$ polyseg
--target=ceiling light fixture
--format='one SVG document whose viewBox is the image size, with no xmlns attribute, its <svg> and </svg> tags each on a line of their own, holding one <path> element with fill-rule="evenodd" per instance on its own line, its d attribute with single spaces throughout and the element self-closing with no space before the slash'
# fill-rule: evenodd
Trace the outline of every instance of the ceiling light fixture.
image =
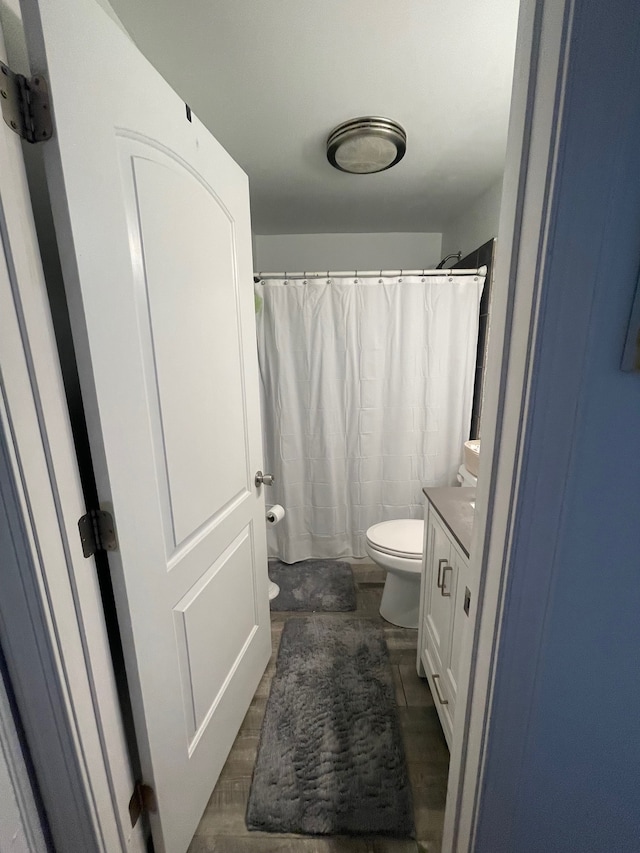
<svg viewBox="0 0 640 853">
<path fill-rule="evenodd" d="M 327 140 L 327 157 L 332 166 L 341 171 L 357 174 L 368 174 L 383 171 L 397 164 L 404 156 L 406 149 L 406 132 L 398 123 L 386 118 L 366 116 L 349 120 L 337 126 L 330 134 Z"/>
</svg>

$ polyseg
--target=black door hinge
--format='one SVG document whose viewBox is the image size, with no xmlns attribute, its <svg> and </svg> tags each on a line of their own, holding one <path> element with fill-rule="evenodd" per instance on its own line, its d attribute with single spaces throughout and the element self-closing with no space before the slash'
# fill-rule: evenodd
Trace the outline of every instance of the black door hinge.
<svg viewBox="0 0 640 853">
<path fill-rule="evenodd" d="M 109 512 L 102 510 L 90 510 L 78 520 L 78 524 L 84 557 L 91 557 L 98 551 L 113 551 L 117 549 L 117 540 L 113 518 Z"/>
<path fill-rule="evenodd" d="M 129 803 L 129 811 L 131 822 L 131 826 L 134 827 L 142 813 L 157 812 L 157 803 L 154 789 L 141 781 L 137 781 Z"/>
<path fill-rule="evenodd" d="M 5 123 L 23 139 L 31 143 L 46 141 L 52 137 L 53 130 L 47 82 L 41 74 L 30 78 L 14 72 L 4 63 L 0 61 L 0 104 Z"/>
</svg>

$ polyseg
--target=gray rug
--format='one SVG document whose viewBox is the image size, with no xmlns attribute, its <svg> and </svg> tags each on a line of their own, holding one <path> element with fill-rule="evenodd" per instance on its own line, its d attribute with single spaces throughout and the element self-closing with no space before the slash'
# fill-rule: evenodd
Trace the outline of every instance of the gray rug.
<svg viewBox="0 0 640 853">
<path fill-rule="evenodd" d="M 285 624 L 260 738 L 245 821 L 250 830 L 317 835 L 376 834 L 398 837 L 414 837 L 412 800 L 396 706 L 388 652 L 382 630 L 370 620 L 358 618 L 338 619 L 323 616 L 289 620 Z"/>
<path fill-rule="evenodd" d="M 356 596 L 353 575 L 350 565 L 343 561 L 312 559 L 292 564 L 286 564 L 278 560 L 269 560 L 269 576 L 280 588 L 280 593 L 271 603 L 271 611 L 332 611 L 339 612 L 356 610 Z"/>
</svg>

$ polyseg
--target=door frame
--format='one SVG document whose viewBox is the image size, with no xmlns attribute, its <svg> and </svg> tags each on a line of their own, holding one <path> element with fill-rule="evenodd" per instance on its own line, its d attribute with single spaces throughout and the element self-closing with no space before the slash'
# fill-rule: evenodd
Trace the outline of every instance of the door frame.
<svg viewBox="0 0 640 853">
<path fill-rule="evenodd" d="M 589 27 L 589 0 L 521 0 L 508 148 L 499 228 L 483 420 L 483 447 L 476 501 L 476 518 L 471 553 L 471 569 L 480 580 L 474 631 L 468 633 L 463 654 L 466 665 L 461 680 L 460 710 L 455 724 L 442 853 L 466 853 L 480 848 L 479 818 L 487 809 L 509 814 L 510 804 L 504 802 L 504 791 L 518 792 L 537 680 L 538 657 L 544 643 L 547 610 L 558 566 L 556 555 L 563 524 L 562 508 L 572 457 L 598 271 L 584 266 L 584 236 L 592 225 L 581 207 L 584 176 L 569 172 L 574 151 L 565 149 L 565 130 L 584 117 L 571 99 L 582 85 L 571 64 L 572 51 L 577 52 L 577 35 Z M 492 728 L 492 702 L 498 679 L 511 698 L 508 713 Z M 500 791 L 494 791 L 485 772 L 488 755 L 500 757 Z M 562 205 L 576 210 L 572 230 L 556 228 L 556 213 Z M 596 132 L 581 141 L 593 162 L 597 162 L 601 139 Z M 504 849 L 509 849 L 510 828 L 503 823 L 498 830 Z M 607 193 L 607 172 L 598 177 L 603 199 Z M 616 94 L 625 102 L 629 97 L 620 78 Z M 566 341 L 566 329 L 571 328 L 571 344 Z"/>
<path fill-rule="evenodd" d="M 49 853 L 46 839 L 48 831 L 36 798 L 37 794 L 24 754 L 23 738 L 19 729 L 20 722 L 15 707 L 11 685 L 3 658 L 0 650 L 0 789 L 3 793 L 3 807 L 0 811 L 0 849 L 28 850 L 32 853 Z"/>
<path fill-rule="evenodd" d="M 487 734 L 507 585 L 517 550 L 519 563 L 542 559 L 553 550 L 558 531 L 558 517 L 545 513 L 540 519 L 541 538 L 527 542 L 526 522 L 548 494 L 560 494 L 570 454 L 570 439 L 579 384 L 567 385 L 567 378 L 580 376 L 582 344 L 589 324 L 589 300 L 586 294 L 584 311 L 575 314 L 576 355 L 562 375 L 565 397 L 556 421 L 566 439 L 558 453 L 555 466 L 539 471 L 536 464 L 543 459 L 542 448 L 526 441 L 531 432 L 534 396 L 536 413 L 558 394 L 558 378 L 540 360 L 539 344 L 543 330 L 551 337 L 554 305 L 548 298 L 546 274 L 550 233 L 553 227 L 553 195 L 558 192 L 559 140 L 575 0 L 522 0 L 521 4 L 509 138 L 497 253 L 483 421 L 483 450 L 477 496 L 475 533 L 471 553 L 471 569 L 484 579 L 479 588 L 474 632 L 468 632 L 469 670 L 461 673 L 460 707 L 466 712 L 457 714 L 445 822 L 443 853 L 464 853 L 472 848 L 478 819 Z M 551 561 L 547 573 L 538 577 L 527 603 L 529 618 L 522 630 L 517 651 L 531 655 L 532 665 L 519 671 L 519 687 L 528 696 L 535 682 L 535 653 L 541 642 L 541 632 L 552 579 Z M 42 434 L 59 443 L 60 413 L 37 408 L 37 421 Z M 25 487 L 25 500 L 37 489 L 55 489 L 55 479 L 45 467 Z M 105 751 L 84 755 L 88 772 L 109 774 Z M 25 331 L 25 347 L 49 326 L 44 314 Z M 46 619 L 60 621 L 63 614 L 39 588 L 40 605 L 46 606 Z M 79 708 L 54 692 L 51 713 L 71 713 Z M 504 737 L 523 743 L 526 732 L 525 714 Z M 14 497 L 13 505 L 40 536 L 40 522 Z M 45 670 L 57 688 L 64 686 L 61 672 L 51 664 Z M 96 654 L 85 649 L 86 674 L 96 671 Z M 9 649 L 15 671 L 20 672 L 25 660 Z M 518 754 L 508 772 L 518 775 Z M 64 565 L 54 569 L 69 580 Z M 58 647 L 63 664 L 66 660 L 66 649 Z M 54 390 L 63 401 L 61 382 Z M 67 445 L 67 465 L 74 467 Z M 63 785 L 52 796 L 64 796 Z M 78 768 L 76 783 L 83 777 Z M 500 567 L 487 573 L 487 566 Z"/>
<path fill-rule="evenodd" d="M 144 853 L 142 821 L 132 830 L 127 809 L 134 782 L 116 686 L 95 561 L 83 556 L 77 523 L 85 507 L 26 176 L 21 140 L 0 121 L 0 315 L 2 326 L 0 341 L 0 538 L 2 545 L 2 594 L 0 598 L 0 638 L 52 842 L 58 850 Z M 9 36 L 19 42 L 17 20 Z M 0 57 L 7 58 L 0 33 Z M 20 64 L 20 44 L 12 44 Z"/>
</svg>

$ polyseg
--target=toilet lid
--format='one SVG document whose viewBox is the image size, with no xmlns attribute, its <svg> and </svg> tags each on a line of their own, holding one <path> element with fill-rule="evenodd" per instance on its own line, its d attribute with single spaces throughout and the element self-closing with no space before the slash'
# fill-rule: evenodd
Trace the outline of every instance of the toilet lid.
<svg viewBox="0 0 640 853">
<path fill-rule="evenodd" d="M 424 529 L 424 521 L 415 519 L 401 519 L 382 522 L 374 525 L 367 530 L 367 539 L 371 546 L 383 552 L 402 557 L 402 556 L 419 558 L 422 556 Z"/>
</svg>

